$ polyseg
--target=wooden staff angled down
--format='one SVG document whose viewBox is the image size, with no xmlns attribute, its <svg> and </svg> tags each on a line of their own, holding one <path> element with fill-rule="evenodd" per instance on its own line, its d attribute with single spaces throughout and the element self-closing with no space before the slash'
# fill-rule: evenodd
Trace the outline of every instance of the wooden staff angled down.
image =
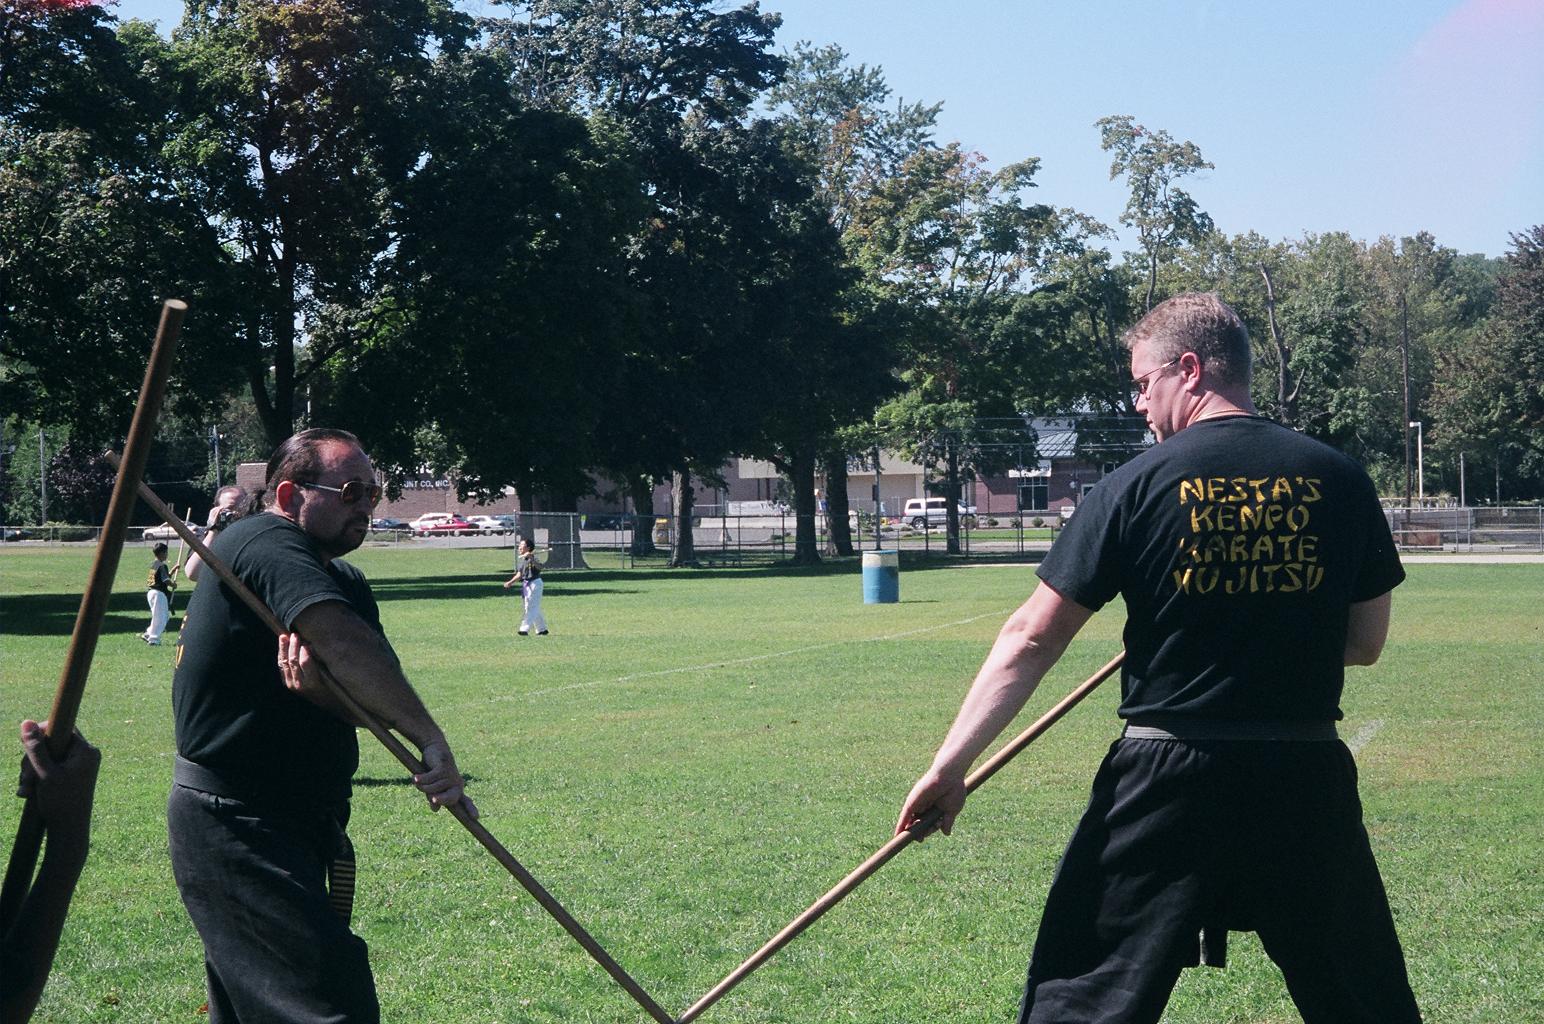
<svg viewBox="0 0 1544 1024">
<path fill-rule="evenodd" d="M 683 1013 L 677 1024 L 688 1024 L 762 964 L 806 929 L 908 845 L 924 838 L 936 828 L 943 815 L 935 808 L 905 831 L 895 836 L 766 943 L 755 953 Z M 1118 669 L 1126 656 L 1122 651 L 1050 709 L 966 778 L 966 791 L 972 793 Z"/>
<path fill-rule="evenodd" d="M 45 734 L 48 749 L 56 759 L 67 753 L 121 555 L 123 543 L 152 442 L 187 304 L 175 298 L 163 302 L 159 325 L 97 547 L 95 561 L 81 602 Z M 0 895 L 0 932 L 10 927 L 30 886 L 45 831 L 31 799 L 25 803 Z"/>
<path fill-rule="evenodd" d="M 674 1020 L 605 950 L 540 883 L 461 803 L 446 808 L 466 829 L 658 1024 L 675 1024 Z M 191 530 L 147 485 L 140 483 L 139 496 L 163 517 L 213 572 L 278 636 L 289 632 L 267 606 Z M 401 741 L 359 704 L 319 661 L 321 680 L 355 720 L 362 724 L 414 775 L 422 773 L 428 769 Z"/>
</svg>

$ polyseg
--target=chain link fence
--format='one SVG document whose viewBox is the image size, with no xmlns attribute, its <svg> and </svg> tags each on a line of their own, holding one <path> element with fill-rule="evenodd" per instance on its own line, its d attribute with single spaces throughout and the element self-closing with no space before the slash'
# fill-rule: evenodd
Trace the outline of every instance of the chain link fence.
<svg viewBox="0 0 1544 1024">
<path fill-rule="evenodd" d="M 1467 552 L 1544 552 L 1544 505 L 1535 506 L 1461 507 L 1432 508 L 1424 507 L 1394 507 L 1384 509 L 1397 544 L 1403 550 L 1417 550 Z"/>
<path fill-rule="evenodd" d="M 672 517 L 605 514 L 521 513 L 500 529 L 485 528 L 417 534 L 407 529 L 371 530 L 367 544 L 436 548 L 493 547 L 514 550 L 521 537 L 530 537 L 542 561 L 552 569 L 642 566 L 667 562 L 674 542 L 676 525 Z M 1385 513 L 1397 544 L 1402 550 L 1468 552 L 1544 552 L 1544 506 L 1506 506 L 1502 507 L 1386 508 Z M 695 561 L 704 566 L 767 565 L 793 557 L 799 517 L 787 510 L 765 515 L 727 515 L 715 506 L 699 506 L 691 524 Z M 970 558 L 991 559 L 1030 555 L 1048 550 L 1064 522 L 1056 513 L 961 514 L 958 554 Z M 885 549 L 921 556 L 946 554 L 949 548 L 943 518 L 885 516 L 877 519 L 871 510 L 855 510 L 848 515 L 849 535 L 854 551 Z M 63 524 L 0 526 L 4 547 L 95 546 L 101 527 Z M 176 548 L 181 542 L 166 526 L 130 527 L 125 543 L 148 546 L 163 540 Z M 825 558 L 837 555 L 829 514 L 817 513 L 812 522 L 818 552 Z"/>
</svg>

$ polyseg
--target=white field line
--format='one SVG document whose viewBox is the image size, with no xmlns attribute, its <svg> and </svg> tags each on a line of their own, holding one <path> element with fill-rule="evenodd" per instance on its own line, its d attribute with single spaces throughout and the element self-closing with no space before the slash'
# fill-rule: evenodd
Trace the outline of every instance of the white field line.
<svg viewBox="0 0 1544 1024">
<path fill-rule="evenodd" d="M 1005 618 L 1015 609 L 987 612 L 955 621 L 878 636 L 828 642 L 740 658 L 714 661 L 669 669 L 635 673 L 615 677 L 579 682 L 519 693 L 501 695 L 470 703 L 449 706 L 446 710 L 464 710 L 512 700 L 538 697 L 563 692 L 685 673 L 701 672 L 755 663 L 815 651 L 856 644 L 886 642 L 952 628 L 993 616 Z"/>
<path fill-rule="evenodd" d="M 1354 754 L 1358 754 L 1372 739 L 1381 729 L 1385 723 L 1383 719 L 1374 719 L 1364 724 L 1346 743 L 1349 750 Z"/>
</svg>

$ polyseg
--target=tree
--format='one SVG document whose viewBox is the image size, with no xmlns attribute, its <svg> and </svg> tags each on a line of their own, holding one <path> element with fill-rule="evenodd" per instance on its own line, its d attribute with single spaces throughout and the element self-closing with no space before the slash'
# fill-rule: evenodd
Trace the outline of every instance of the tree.
<svg viewBox="0 0 1544 1024">
<path fill-rule="evenodd" d="M 116 35 L 101 9 L 11 4 L 0 7 L 0 352 L 0 408 L 48 427 L 67 427 L 77 445 L 99 446 L 126 430 L 163 298 L 186 298 L 192 305 L 171 387 L 170 405 L 187 413 L 209 408 L 229 390 L 223 383 L 228 322 L 221 313 L 232 294 L 227 261 L 214 233 L 170 183 L 145 141 L 161 114 L 159 95 L 138 76 L 139 55 L 153 33 L 132 24 Z"/>
<path fill-rule="evenodd" d="M 1031 159 L 988 172 L 981 157 L 951 146 L 918 152 L 906 162 L 900 177 L 881 184 L 866 201 L 852 232 L 861 258 L 872 276 L 883 281 L 905 311 L 900 378 L 905 390 L 879 410 L 876 420 L 891 431 L 902 454 L 940 469 L 944 495 L 958 499 L 964 479 L 988 467 L 986 449 L 973 442 L 970 426 L 979 420 L 1012 417 L 1020 412 L 1018 386 L 1026 367 L 1038 364 L 1044 334 L 1026 328 L 1036 307 L 1018 305 L 1022 287 L 1044 271 L 1051 254 L 1067 246 L 1071 215 L 1041 204 L 1025 204 L 1022 193 L 1032 186 L 1038 161 Z M 955 501 L 947 503 L 946 550 L 959 552 L 959 523 Z"/>
<path fill-rule="evenodd" d="M 1513 234 L 1501 274 L 1494 284 L 1495 304 L 1489 317 L 1455 349 L 1438 357 L 1439 368 L 1431 400 L 1437 423 L 1432 440 L 1448 453 L 1473 453 L 1499 466 L 1504 463 L 1515 472 L 1511 493 L 1536 497 L 1544 486 L 1544 225 L 1536 225 L 1526 231 Z"/>
<path fill-rule="evenodd" d="M 768 91 L 767 100 L 781 126 L 785 150 L 809 169 L 815 200 L 824 206 L 852 267 L 837 304 L 846 341 L 838 342 L 835 335 L 816 333 L 837 346 L 822 354 L 809 351 L 813 339 L 805 338 L 804 370 L 825 363 L 827 395 L 833 400 L 819 416 L 805 416 L 799 423 L 823 422 L 822 435 L 811 438 L 817 448 L 815 464 L 825 478 L 831 546 L 841 556 L 854 554 L 848 515 L 847 467 L 851 457 L 868 455 L 875 442 L 872 419 L 876 407 L 895 391 L 895 308 L 884 281 L 861 265 L 863 208 L 878 188 L 895 180 L 915 153 L 936 148 L 931 134 L 941 105 L 897 102 L 892 109 L 886 106 L 891 93 L 881 69 L 849 64 L 847 54 L 837 45 L 817 47 L 801 42 L 795 46 L 786 76 Z M 806 559 L 814 549 L 814 514 L 797 516 L 800 531 L 796 550 Z M 793 477 L 792 463 L 780 464 L 793 481 L 796 501 L 807 496 L 813 509 L 813 487 Z M 801 394 L 812 395 L 816 389 L 806 387 Z"/>
<path fill-rule="evenodd" d="M 1152 309 L 1159 267 L 1179 248 L 1199 241 L 1213 230 L 1211 219 L 1176 182 L 1213 165 L 1203 159 L 1199 148 L 1189 141 L 1176 143 L 1166 131 L 1152 131 L 1135 122 L 1130 115 L 1111 115 L 1094 122 L 1101 132 L 1101 148 L 1114 154 L 1110 170 L 1110 180 L 1125 176 L 1130 196 L 1119 222 L 1135 229 L 1147 274 L 1143 311 Z"/>
<path fill-rule="evenodd" d="M 769 51 L 779 18 L 760 13 L 754 3 L 721 11 L 709 0 L 540 0 L 511 6 L 511 16 L 482 22 L 492 45 L 510 54 L 515 89 L 538 108 L 582 111 L 612 157 L 631 166 L 644 210 L 619 246 L 626 255 L 626 279 L 631 295 L 608 403 L 621 414 L 597 423 L 596 467 L 631 483 L 636 498 L 664 475 L 675 477 L 679 520 L 671 564 L 691 564 L 690 475 L 713 474 L 749 435 L 755 410 L 754 383 L 767 370 L 758 358 L 746 318 L 743 268 L 755 230 L 745 230 L 749 177 L 736 163 L 752 140 L 745 127 L 751 103 L 783 70 L 783 61 Z"/>
<path fill-rule="evenodd" d="M 363 316 L 321 320 L 313 343 L 338 351 L 320 388 L 324 401 L 370 438 L 372 450 L 397 478 L 419 472 L 424 454 L 435 453 L 437 470 L 453 476 L 462 495 L 492 500 L 513 484 L 531 511 L 537 495 L 578 494 L 589 484 L 584 470 L 598 459 L 593 443 L 618 371 L 620 318 L 625 305 L 625 270 L 616 238 L 630 226 L 632 183 L 594 142 L 584 121 L 571 113 L 530 109 L 510 91 L 508 57 L 479 51 L 442 56 L 434 74 L 434 114 L 423 131 L 423 159 L 400 191 L 389 226 L 397 242 L 382 262 L 376 290 Z"/>
<path fill-rule="evenodd" d="M 472 23 L 443 0 L 191 0 L 168 51 L 151 72 L 172 82 L 180 105 L 166 132 L 164 151 L 182 175 L 206 219 L 220 228 L 222 243 L 237 262 L 241 283 L 252 300 L 243 311 L 240 366 L 272 444 L 292 433 L 299 386 L 335 353 L 333 349 L 306 350 L 304 343 L 329 315 L 358 311 L 372 290 L 374 275 L 394 240 L 388 232 L 388 208 L 422 158 L 421 133 L 432 51 L 455 52 L 469 37 Z"/>
</svg>

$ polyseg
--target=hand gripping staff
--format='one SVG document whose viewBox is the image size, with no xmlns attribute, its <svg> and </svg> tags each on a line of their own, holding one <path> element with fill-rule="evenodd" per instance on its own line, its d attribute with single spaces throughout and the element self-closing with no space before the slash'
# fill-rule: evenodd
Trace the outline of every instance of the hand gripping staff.
<svg viewBox="0 0 1544 1024">
<path fill-rule="evenodd" d="M 937 828 L 942 813 L 935 808 L 900 835 L 895 836 L 764 945 L 754 954 L 683 1013 L 677 1024 L 688 1024 L 783 947 L 822 916 L 837 903 L 913 841 L 920 841 Z M 1126 655 L 1122 651 L 984 763 L 965 780 L 967 793 L 973 792 L 1119 668 Z"/>
<path fill-rule="evenodd" d="M 459 803 L 446 808 L 478 841 L 658 1024 L 676 1024 L 673 1019 L 600 945 L 502 844 Z M 278 636 L 288 632 L 277 618 L 219 557 L 213 554 L 179 517 L 148 486 L 140 483 L 139 496 L 163 517 L 214 573 Z M 318 660 L 322 680 L 355 720 L 361 723 L 413 774 L 423 773 L 428 769 L 399 739 L 359 705 Z"/>
<path fill-rule="evenodd" d="M 123 542 L 153 438 L 187 304 L 175 298 L 164 301 L 159 325 L 107 511 L 89 581 L 82 598 L 45 734 L 48 749 L 55 758 L 63 758 L 70 746 L 83 693 L 123 547 Z M 45 829 L 30 798 L 23 809 L 0 895 L 0 932 L 10 929 L 31 885 Z"/>
</svg>

